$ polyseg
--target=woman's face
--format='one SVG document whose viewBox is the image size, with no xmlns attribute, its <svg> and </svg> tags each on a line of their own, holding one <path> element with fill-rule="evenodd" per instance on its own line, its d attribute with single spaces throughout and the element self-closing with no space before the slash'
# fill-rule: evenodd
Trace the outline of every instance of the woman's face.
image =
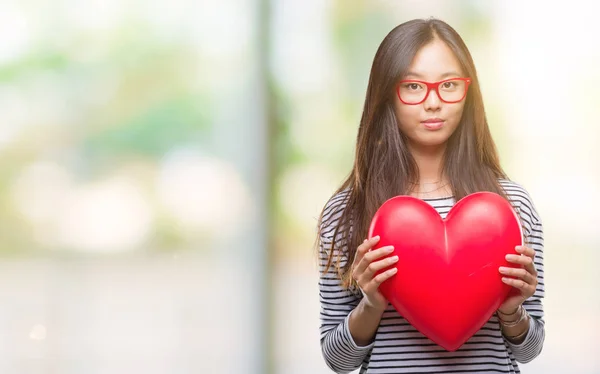
<svg viewBox="0 0 600 374">
<path fill-rule="evenodd" d="M 410 148 L 436 148 L 444 145 L 456 129 L 460 121 L 465 103 L 464 99 L 456 103 L 447 103 L 441 100 L 438 92 L 432 89 L 422 103 L 414 105 L 405 104 L 398 98 L 398 89 L 395 94 L 395 111 L 400 129 L 407 138 Z M 435 40 L 421 48 L 416 55 L 409 68 L 408 73 L 402 80 L 419 80 L 432 83 L 452 78 L 464 77 L 463 72 L 457 59 L 449 47 L 439 39 Z M 415 102 L 426 92 L 426 87 L 419 84 L 401 83 L 397 86 L 404 101 Z M 448 82 L 438 87 L 445 99 L 458 96 L 457 90 L 465 89 Z"/>
</svg>

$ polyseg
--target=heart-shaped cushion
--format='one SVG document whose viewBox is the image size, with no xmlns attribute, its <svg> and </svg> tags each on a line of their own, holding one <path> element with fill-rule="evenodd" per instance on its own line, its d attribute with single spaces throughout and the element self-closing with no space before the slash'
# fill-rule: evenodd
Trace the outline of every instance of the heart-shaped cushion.
<svg viewBox="0 0 600 374">
<path fill-rule="evenodd" d="M 398 255 L 399 259 L 395 265 L 399 269 L 395 275 L 381 284 L 379 289 L 400 314 L 424 335 L 448 351 L 456 351 L 483 326 L 506 298 L 512 288 L 501 281 L 500 266 L 516 267 L 505 260 L 506 254 L 517 253 L 514 248 L 522 243 L 522 231 L 518 217 L 509 202 L 497 194 L 489 192 L 477 192 L 464 197 L 452 207 L 446 218 L 442 219 L 435 209 L 426 202 L 410 196 L 397 196 L 387 200 L 373 216 L 368 237 L 381 236 L 377 248 L 393 244 L 395 249 L 391 255 Z"/>
</svg>

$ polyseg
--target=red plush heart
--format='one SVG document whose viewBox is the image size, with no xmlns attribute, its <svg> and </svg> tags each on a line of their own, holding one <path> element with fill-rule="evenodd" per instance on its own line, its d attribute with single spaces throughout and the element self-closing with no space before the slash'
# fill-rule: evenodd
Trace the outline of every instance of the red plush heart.
<svg viewBox="0 0 600 374">
<path fill-rule="evenodd" d="M 422 200 L 408 196 L 397 196 L 388 200 L 378 209 L 371 222 L 369 237 L 381 236 L 377 248 L 389 245 L 394 245 L 394 254 L 400 257 L 395 266 L 399 269 L 394 276 L 381 284 L 379 289 L 401 315 L 423 334 L 448 351 L 456 351 L 483 326 L 506 298 L 511 288 L 502 282 L 498 268 L 502 266 L 515 267 L 504 259 L 507 253 L 516 253 L 515 246 L 522 244 L 522 232 L 518 217 L 509 202 L 497 194 L 489 192 L 478 192 L 465 197 L 453 206 L 446 218 L 442 219 L 435 209 Z"/>
</svg>

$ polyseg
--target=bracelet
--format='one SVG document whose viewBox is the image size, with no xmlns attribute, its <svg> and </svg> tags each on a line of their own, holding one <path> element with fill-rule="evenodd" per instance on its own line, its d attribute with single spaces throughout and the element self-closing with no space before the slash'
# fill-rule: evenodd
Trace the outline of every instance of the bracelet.
<svg viewBox="0 0 600 374">
<path fill-rule="evenodd" d="M 507 336 L 505 337 L 511 340 L 516 341 L 517 341 L 524 337 L 529 331 L 530 327 L 528 327 L 521 333 L 515 336 Z"/>
<path fill-rule="evenodd" d="M 498 310 L 498 314 L 501 315 L 506 316 L 510 316 L 514 315 L 518 312 L 520 311 L 521 305 L 519 305 L 515 311 L 515 312 L 508 314 L 502 312 Z"/>
<path fill-rule="evenodd" d="M 500 322 L 500 324 L 504 327 L 513 327 L 518 325 L 519 324 L 528 317 L 528 314 L 522 306 L 519 306 L 518 311 L 520 314 L 518 319 L 514 321 L 509 321 L 503 320 L 498 314 L 498 318 Z M 517 312 L 513 313 L 514 314 Z"/>
</svg>

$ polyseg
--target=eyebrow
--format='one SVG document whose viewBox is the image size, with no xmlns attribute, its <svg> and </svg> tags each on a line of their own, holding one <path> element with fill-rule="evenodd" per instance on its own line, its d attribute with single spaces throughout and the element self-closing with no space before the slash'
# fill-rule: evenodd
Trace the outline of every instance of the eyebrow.
<svg viewBox="0 0 600 374">
<path fill-rule="evenodd" d="M 455 77 L 459 77 L 462 75 L 454 71 L 450 71 L 441 75 L 442 80 L 443 79 L 445 78 L 454 76 Z M 410 71 L 405 74 L 405 78 L 409 77 L 413 77 L 421 79 L 423 78 L 423 75 L 422 75 L 417 72 Z"/>
</svg>

